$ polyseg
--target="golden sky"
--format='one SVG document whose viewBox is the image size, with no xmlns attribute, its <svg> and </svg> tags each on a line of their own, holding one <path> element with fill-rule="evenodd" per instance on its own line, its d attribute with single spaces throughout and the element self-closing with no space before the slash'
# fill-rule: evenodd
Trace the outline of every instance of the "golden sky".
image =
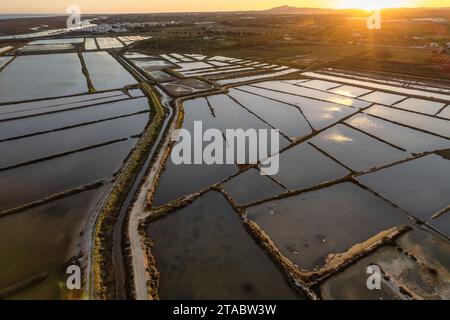
<svg viewBox="0 0 450 320">
<path fill-rule="evenodd" d="M 64 13 L 69 5 L 78 5 L 81 9 L 82 13 L 129 13 L 164 12 L 207 11 L 254 10 L 266 9 L 277 6 L 286 5 L 301 7 L 351 8 L 362 8 L 366 9 L 380 6 L 383 7 L 419 7 L 423 6 L 432 7 L 450 7 L 450 0 L 166 0 L 162 1 L 142 0 L 0 0 L 0 13 Z"/>
</svg>

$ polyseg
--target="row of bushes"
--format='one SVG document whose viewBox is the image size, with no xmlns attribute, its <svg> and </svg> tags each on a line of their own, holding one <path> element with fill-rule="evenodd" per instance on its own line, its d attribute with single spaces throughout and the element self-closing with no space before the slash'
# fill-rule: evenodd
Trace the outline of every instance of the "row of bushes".
<svg viewBox="0 0 450 320">
<path fill-rule="evenodd" d="M 119 211 L 122 203 L 127 196 L 129 191 L 141 169 L 142 165 L 145 161 L 154 142 L 159 133 L 160 129 L 165 117 L 165 111 L 155 93 L 149 86 L 144 84 L 142 88 L 150 99 L 151 105 L 154 109 L 152 113 L 152 120 L 138 144 L 125 167 L 117 180 L 100 213 L 95 227 L 94 238 L 93 270 L 94 272 L 94 298 L 99 299 L 114 299 L 115 287 L 115 282 L 112 258 L 113 236 L 113 231 L 114 225 L 117 221 Z"/>
</svg>

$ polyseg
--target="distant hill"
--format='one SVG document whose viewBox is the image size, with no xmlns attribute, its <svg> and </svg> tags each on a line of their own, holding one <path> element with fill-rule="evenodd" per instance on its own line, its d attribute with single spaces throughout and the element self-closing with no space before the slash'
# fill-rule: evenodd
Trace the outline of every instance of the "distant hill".
<svg viewBox="0 0 450 320">
<path fill-rule="evenodd" d="M 305 15 L 336 14 L 358 16 L 367 16 L 367 11 L 360 9 L 337 9 L 315 8 L 303 8 L 284 5 L 285 6 L 276 7 L 268 10 L 256 11 L 256 13 L 264 14 L 283 15 L 283 14 L 287 15 L 292 14 Z M 416 17 L 443 17 L 450 20 L 450 7 L 444 7 L 442 8 L 397 8 L 383 9 L 383 14 L 384 18 L 402 18 L 404 19 Z"/>
<path fill-rule="evenodd" d="M 276 7 L 271 9 L 259 11 L 259 13 L 268 14 L 337 14 L 340 12 L 337 10 L 332 9 L 312 8 L 302 8 L 285 5 L 284 6 Z"/>
</svg>

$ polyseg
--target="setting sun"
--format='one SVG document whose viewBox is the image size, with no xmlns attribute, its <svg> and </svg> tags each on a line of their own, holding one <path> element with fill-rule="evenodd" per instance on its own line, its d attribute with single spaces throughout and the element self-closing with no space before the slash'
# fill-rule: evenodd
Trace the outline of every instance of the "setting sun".
<svg viewBox="0 0 450 320">
<path fill-rule="evenodd" d="M 351 8 L 369 10 L 374 10 L 388 8 L 408 7 L 413 5 L 415 1 L 407 0 L 342 0 L 338 6 L 338 8 Z"/>
</svg>

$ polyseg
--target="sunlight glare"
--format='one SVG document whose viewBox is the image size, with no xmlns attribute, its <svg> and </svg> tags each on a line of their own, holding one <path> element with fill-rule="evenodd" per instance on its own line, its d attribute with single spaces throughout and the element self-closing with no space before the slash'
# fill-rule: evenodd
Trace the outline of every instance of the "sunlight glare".
<svg viewBox="0 0 450 320">
<path fill-rule="evenodd" d="M 363 9 L 369 11 L 377 10 L 387 8 L 407 7 L 407 6 L 412 4 L 412 0 L 343 0 L 340 6 L 342 8 L 348 8 Z"/>
</svg>

